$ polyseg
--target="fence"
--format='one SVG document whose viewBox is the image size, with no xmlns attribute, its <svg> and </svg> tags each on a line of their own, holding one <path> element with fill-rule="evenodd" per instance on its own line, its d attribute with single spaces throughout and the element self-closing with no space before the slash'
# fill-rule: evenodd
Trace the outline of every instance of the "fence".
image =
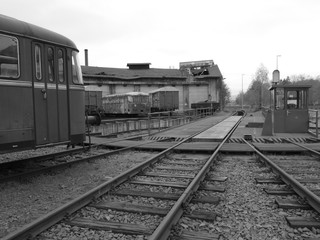
<svg viewBox="0 0 320 240">
<path fill-rule="evenodd" d="M 173 127 L 183 125 L 201 118 L 212 115 L 214 111 L 210 108 L 201 108 L 197 109 L 192 109 L 181 111 L 157 112 L 153 113 L 149 113 L 147 119 L 118 120 L 119 121 L 101 123 L 100 126 L 91 126 L 90 129 L 91 134 L 100 134 L 103 136 L 110 136 L 125 133 L 139 131 L 147 131 L 149 135 L 154 130 L 160 131 L 164 129 Z"/>
<path fill-rule="evenodd" d="M 319 135 L 319 124 L 318 126 L 319 122 L 319 117 L 318 110 L 309 109 L 309 132 L 314 135 L 317 139 Z"/>
</svg>

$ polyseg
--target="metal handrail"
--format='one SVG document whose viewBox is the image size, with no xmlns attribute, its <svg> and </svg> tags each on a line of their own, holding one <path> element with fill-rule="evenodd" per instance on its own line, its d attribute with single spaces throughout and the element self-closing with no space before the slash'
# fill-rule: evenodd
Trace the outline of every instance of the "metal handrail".
<svg viewBox="0 0 320 240">
<path fill-rule="evenodd" d="M 310 109 L 309 108 L 309 112 L 312 112 L 316 114 L 315 119 L 315 121 L 309 120 L 309 123 L 311 123 L 315 124 L 316 130 L 316 138 L 318 138 L 319 134 L 318 123 L 319 113 L 318 115 L 318 110 Z"/>
</svg>

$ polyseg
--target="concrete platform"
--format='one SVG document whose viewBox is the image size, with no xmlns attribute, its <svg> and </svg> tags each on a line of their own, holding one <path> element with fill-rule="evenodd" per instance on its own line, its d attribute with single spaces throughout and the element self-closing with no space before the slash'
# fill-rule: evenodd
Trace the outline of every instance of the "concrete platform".
<svg viewBox="0 0 320 240">
<path fill-rule="evenodd" d="M 208 117 L 189 124 L 157 133 L 148 139 L 142 141 L 126 140 L 122 140 L 115 138 L 106 138 L 92 137 L 92 143 L 97 143 L 104 144 L 111 147 L 124 147 L 140 145 L 135 148 L 147 150 L 148 149 L 163 150 L 174 145 L 179 141 L 206 128 L 209 128 L 205 132 L 201 133 L 195 137 L 193 142 L 184 143 L 179 146 L 177 150 L 184 151 L 194 151 L 213 152 L 226 134 L 241 116 L 234 116 L 227 119 L 227 115 L 220 115 Z M 231 137 L 232 138 L 237 140 L 225 144 L 221 149 L 222 152 L 238 152 L 249 153 L 253 150 L 247 145 L 241 142 L 245 135 L 252 135 L 253 140 L 252 144 L 261 151 L 266 152 L 299 152 L 304 151 L 301 147 L 288 143 L 282 143 L 280 138 L 295 139 L 302 139 L 301 144 L 314 150 L 320 151 L 320 143 L 305 143 L 304 139 L 310 138 L 313 136 L 307 133 L 303 134 L 299 133 L 300 134 L 277 134 L 274 136 L 261 136 L 263 121 L 264 123 L 264 118 L 260 112 L 256 112 L 247 114 Z M 176 141 L 168 142 L 155 142 L 152 140 L 163 139 L 165 138 L 171 138 L 176 139 Z M 216 123 L 218 127 L 212 126 Z M 264 139 L 269 139 L 269 141 L 264 141 Z"/>
<path fill-rule="evenodd" d="M 222 141 L 225 137 L 239 120 L 240 118 L 241 120 L 241 116 L 232 116 L 228 118 L 219 123 L 205 131 L 201 133 L 193 138 L 196 141 Z"/>
<path fill-rule="evenodd" d="M 121 147 L 136 146 L 135 149 L 148 150 L 156 150 L 161 151 L 173 146 L 178 142 L 153 142 L 149 140 L 142 141 L 124 140 L 123 141 L 111 142 L 105 143 L 106 146 L 113 147 Z M 263 143 L 252 143 L 257 149 L 263 152 L 284 152 L 297 153 L 307 151 L 293 144 L 285 143 L 278 143 L 274 144 L 270 143 L 269 144 Z M 220 142 L 188 142 L 180 145 L 177 149 L 179 151 L 193 152 L 197 151 L 210 153 L 214 152 Z M 225 143 L 221 149 L 222 152 L 237 153 L 250 153 L 254 151 L 247 145 L 243 143 Z M 301 144 L 307 147 L 320 152 L 320 144 L 311 143 L 309 144 Z"/>
<path fill-rule="evenodd" d="M 188 137 L 214 125 L 217 124 L 229 116 L 225 113 L 200 119 L 198 121 L 190 123 L 186 125 L 180 126 L 173 129 L 169 129 L 155 134 L 152 136 L 155 138 L 164 136 L 170 138 L 177 138 L 179 139 Z"/>
<path fill-rule="evenodd" d="M 254 137 L 261 137 L 262 129 L 262 127 L 247 127 L 250 123 L 254 123 L 258 124 L 259 123 L 263 124 L 264 122 L 264 118 L 261 112 L 259 111 L 260 112 L 249 113 L 244 117 L 238 127 L 232 135 L 231 137 L 236 138 L 243 138 L 245 134 L 246 135 L 251 135 Z"/>
<path fill-rule="evenodd" d="M 265 120 L 264 116 L 263 116 L 261 111 L 257 111 L 257 112 L 248 113 L 243 119 L 236 130 L 231 137 L 236 138 L 242 138 L 246 135 L 252 135 L 253 138 L 257 138 L 261 137 L 268 138 L 308 138 L 313 137 L 313 135 L 309 133 L 276 133 L 272 136 L 262 136 L 262 127 Z"/>
</svg>

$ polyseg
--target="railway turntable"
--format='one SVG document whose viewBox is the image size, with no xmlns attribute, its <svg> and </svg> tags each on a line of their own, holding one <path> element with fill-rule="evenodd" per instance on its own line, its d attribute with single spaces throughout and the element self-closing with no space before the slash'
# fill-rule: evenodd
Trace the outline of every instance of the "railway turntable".
<svg viewBox="0 0 320 240">
<path fill-rule="evenodd" d="M 225 137 L 230 131 L 239 121 L 242 117 L 243 116 L 231 116 L 221 122 L 217 124 L 205 131 L 199 134 L 193 138 L 196 141 L 222 141 Z"/>
</svg>

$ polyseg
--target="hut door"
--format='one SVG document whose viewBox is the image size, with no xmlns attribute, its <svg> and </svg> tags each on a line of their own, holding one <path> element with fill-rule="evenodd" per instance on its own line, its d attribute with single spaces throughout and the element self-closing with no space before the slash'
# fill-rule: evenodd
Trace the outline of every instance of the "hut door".
<svg viewBox="0 0 320 240">
<path fill-rule="evenodd" d="M 285 125 L 285 132 L 292 133 L 303 133 L 308 132 L 309 119 L 308 115 L 307 102 L 307 98 L 306 91 L 302 90 L 289 90 L 287 91 L 286 92 L 286 113 L 284 127 Z"/>
</svg>

